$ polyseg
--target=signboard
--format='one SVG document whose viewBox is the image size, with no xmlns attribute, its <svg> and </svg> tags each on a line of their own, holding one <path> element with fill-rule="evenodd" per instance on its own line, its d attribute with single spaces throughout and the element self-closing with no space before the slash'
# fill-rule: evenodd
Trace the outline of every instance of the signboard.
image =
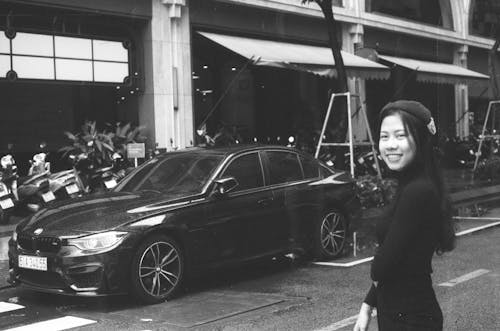
<svg viewBox="0 0 500 331">
<path fill-rule="evenodd" d="M 127 144 L 127 158 L 145 158 L 145 144 L 143 143 L 129 143 L 131 144 Z"/>
</svg>

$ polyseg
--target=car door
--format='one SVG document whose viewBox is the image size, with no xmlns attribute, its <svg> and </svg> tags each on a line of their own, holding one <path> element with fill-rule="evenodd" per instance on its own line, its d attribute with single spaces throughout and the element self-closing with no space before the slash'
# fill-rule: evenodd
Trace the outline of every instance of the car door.
<svg viewBox="0 0 500 331">
<path fill-rule="evenodd" d="M 302 156 L 292 151 L 278 150 L 270 150 L 265 152 L 269 176 L 269 184 L 273 189 L 274 196 L 277 203 L 280 207 L 280 216 L 277 218 L 278 226 L 282 229 L 276 241 L 284 247 L 298 241 L 310 231 L 310 226 L 306 223 L 311 223 L 314 219 L 314 211 L 321 198 L 320 189 L 321 188 L 309 185 L 313 178 L 319 178 L 319 169 L 308 163 L 304 164 L 308 167 L 303 167 L 301 161 Z"/>
<path fill-rule="evenodd" d="M 232 191 L 222 197 L 212 198 L 209 207 L 209 222 L 220 260 L 240 259 L 254 255 L 263 245 L 260 238 L 250 234 L 255 222 L 267 219 L 271 216 L 274 203 L 273 191 L 265 188 L 263 169 L 259 153 L 255 151 L 234 157 L 222 171 L 218 178 L 233 177 L 238 181 L 238 186 Z"/>
</svg>

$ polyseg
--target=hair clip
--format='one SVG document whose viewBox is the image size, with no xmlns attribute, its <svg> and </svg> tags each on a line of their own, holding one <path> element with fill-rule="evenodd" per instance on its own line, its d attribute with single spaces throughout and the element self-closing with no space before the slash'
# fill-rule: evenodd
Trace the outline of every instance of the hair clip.
<svg viewBox="0 0 500 331">
<path fill-rule="evenodd" d="M 427 127 L 429 131 L 432 135 L 435 135 L 437 131 L 436 128 L 435 123 L 433 117 L 431 117 L 429 123 L 428 122 Z"/>
</svg>

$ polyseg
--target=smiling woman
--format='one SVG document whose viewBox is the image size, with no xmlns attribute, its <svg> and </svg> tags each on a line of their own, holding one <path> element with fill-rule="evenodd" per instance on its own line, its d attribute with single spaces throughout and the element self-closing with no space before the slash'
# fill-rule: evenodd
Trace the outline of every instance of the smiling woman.
<svg viewBox="0 0 500 331">
<path fill-rule="evenodd" d="M 432 270 L 431 262 L 434 252 L 439 254 L 453 249 L 455 236 L 451 220 L 449 201 L 443 188 L 443 181 L 438 169 L 433 146 L 433 137 L 436 133 L 434 122 L 428 109 L 419 102 L 402 100 L 387 104 L 382 110 L 379 117 L 380 127 L 379 148 L 383 159 L 400 183 L 392 209 L 377 223 L 377 238 L 379 246 L 371 267 L 372 286 L 362 305 L 354 331 L 367 330 L 371 315 L 371 310 L 376 307 L 378 326 L 380 331 L 401 330 L 442 330 L 443 316 L 432 286 L 431 274 Z"/>
</svg>

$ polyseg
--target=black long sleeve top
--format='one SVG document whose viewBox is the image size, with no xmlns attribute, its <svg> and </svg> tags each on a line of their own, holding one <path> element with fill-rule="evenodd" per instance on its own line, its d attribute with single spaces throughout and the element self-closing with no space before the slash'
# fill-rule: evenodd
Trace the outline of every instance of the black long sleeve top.
<svg viewBox="0 0 500 331">
<path fill-rule="evenodd" d="M 377 225 L 377 238 L 379 246 L 371 266 L 371 279 L 378 282 L 377 287 L 373 284 L 364 301 L 371 306 L 386 311 L 405 311 L 424 310 L 430 304 L 437 304 L 432 286 L 430 275 L 432 271 L 431 260 L 437 244 L 437 229 L 441 213 L 439 197 L 436 185 L 422 174 L 412 171 L 401 176 L 398 193 L 388 216 L 380 219 Z"/>
</svg>

